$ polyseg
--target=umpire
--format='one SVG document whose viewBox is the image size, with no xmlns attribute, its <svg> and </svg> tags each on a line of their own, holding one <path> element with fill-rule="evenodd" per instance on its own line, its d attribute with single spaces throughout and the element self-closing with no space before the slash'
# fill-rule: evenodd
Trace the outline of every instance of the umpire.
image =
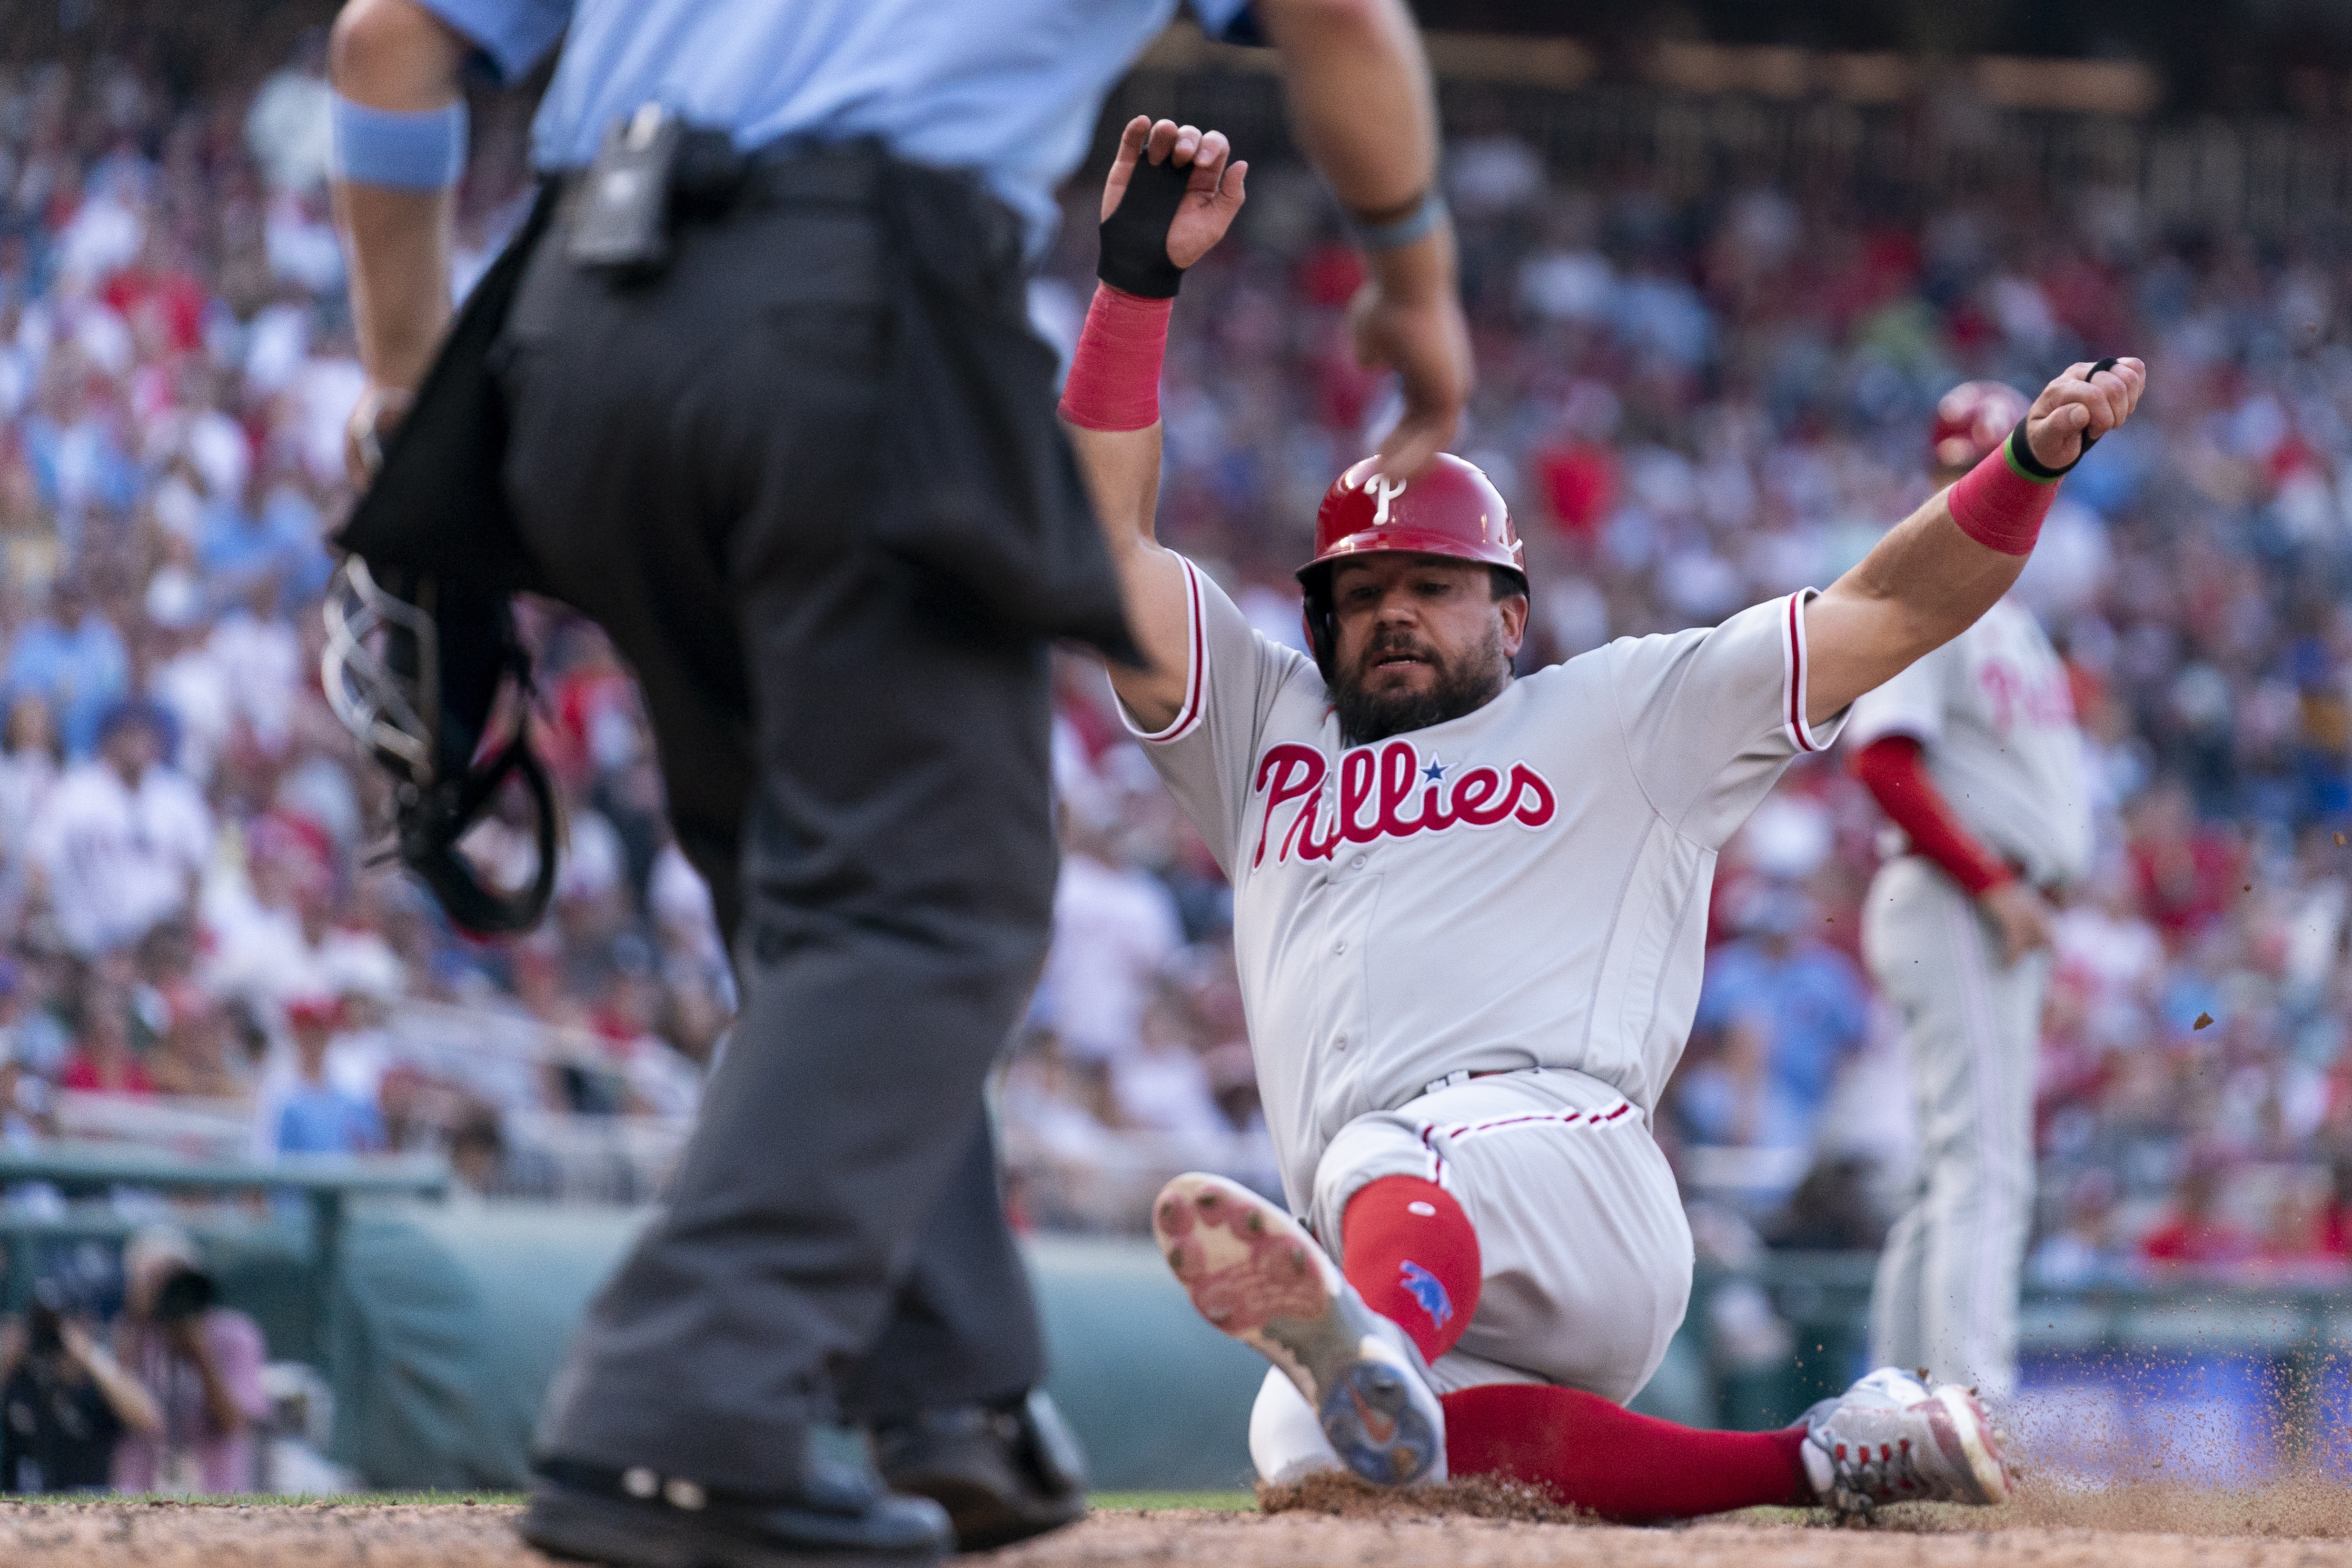
<svg viewBox="0 0 2352 1568">
<path fill-rule="evenodd" d="M 1053 354 L 1025 329 L 1024 280 L 1113 80 L 1171 17 L 1171 0 L 349 0 L 333 33 L 338 202 L 369 389 L 352 420 L 354 461 L 374 482 L 341 542 L 369 561 L 432 571 L 474 588 L 552 594 L 604 625 L 643 683 L 679 842 L 712 887 L 740 980 L 741 1014 L 662 1213 L 592 1306 L 544 1412 L 525 1537 L 551 1552 L 624 1565 L 917 1562 L 1036 1533 L 1084 1512 L 1079 1462 L 1040 1395 L 1043 1352 L 1024 1270 L 1003 1215 L 982 1085 L 1033 984 L 1047 936 L 1056 857 L 1048 796 L 1048 644 L 1060 636 L 1129 653 L 1116 583 L 1053 412 Z M 1408 412 L 1387 447 L 1392 473 L 1412 474 L 1451 437 L 1470 379 L 1425 63 L 1402 0 L 1192 0 L 1212 36 L 1255 28 L 1280 51 L 1301 139 L 1356 220 L 1374 273 L 1355 316 L 1364 354 L 1402 372 Z M 543 193 L 520 237 L 450 320 L 449 195 L 465 161 L 464 72 L 520 77 L 561 39 L 561 55 L 533 131 Z M 871 1449 L 816 1433 L 841 1421 L 872 1433 Z"/>
</svg>

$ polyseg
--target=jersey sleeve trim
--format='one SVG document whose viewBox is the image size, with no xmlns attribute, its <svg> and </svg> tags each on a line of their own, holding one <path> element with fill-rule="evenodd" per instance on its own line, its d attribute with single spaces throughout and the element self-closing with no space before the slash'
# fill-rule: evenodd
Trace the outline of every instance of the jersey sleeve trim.
<svg viewBox="0 0 2352 1568">
<path fill-rule="evenodd" d="M 1124 700 L 1114 702 L 1123 725 L 1135 737 L 1147 744 L 1168 744 L 1183 739 L 1200 726 L 1205 709 L 1207 648 L 1202 603 L 1197 568 L 1190 559 L 1178 557 L 1185 574 L 1188 616 L 1187 637 L 1189 658 L 1185 698 L 1175 718 L 1162 730 L 1149 732 L 1138 727 Z"/>
<path fill-rule="evenodd" d="M 1810 588 L 1789 595 L 1781 620 L 1784 673 L 1783 729 L 1793 746 L 1803 753 L 1825 750 L 1838 727 L 1832 723 L 1829 739 L 1820 736 L 1806 720 L 1809 668 L 1803 606 L 1816 593 Z"/>
</svg>

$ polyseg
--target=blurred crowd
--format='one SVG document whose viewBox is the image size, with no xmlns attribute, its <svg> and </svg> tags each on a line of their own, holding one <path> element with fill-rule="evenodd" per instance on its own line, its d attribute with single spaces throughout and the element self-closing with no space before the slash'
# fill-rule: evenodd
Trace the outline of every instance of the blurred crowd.
<svg viewBox="0 0 2352 1568">
<path fill-rule="evenodd" d="M 361 386 L 328 191 L 323 37 L 309 33 L 247 91 L 175 93 L 161 63 L 90 48 L 68 62 L 0 58 L 0 1136 L 241 1125 L 252 1154 L 449 1151 L 468 1183 L 493 1192 L 532 1184 L 509 1156 L 507 1122 L 520 1113 L 688 1115 L 733 999 L 706 890 L 671 842 L 635 690 L 593 628 L 533 606 L 542 747 L 558 779 L 569 832 L 555 910 L 529 940 L 491 944 L 465 940 L 413 882 L 374 861 L 387 820 L 383 783 L 325 707 L 316 678 L 329 532 L 349 504 L 341 431 Z M 492 100 L 460 222 L 461 283 L 479 272 L 527 200 L 519 107 Z M 411 1048 L 495 1015 L 535 1061 L 469 1071 L 461 1051 Z M 494 864 L 533 853 L 520 820 L 499 819 L 470 847 Z"/>
<path fill-rule="evenodd" d="M 2069 362 L 2131 351 L 2152 366 L 2147 408 L 2072 476 L 2020 589 L 2066 658 L 2098 796 L 2098 867 L 2064 901 L 2036 1122 L 2045 1176 L 2035 1268 L 2061 1282 L 2169 1268 L 2345 1268 L 2352 1139 L 2345 944 L 2352 780 L 2352 277 L 2342 215 L 2316 212 L 2291 244 L 2157 228 L 2120 189 L 1897 197 L 1726 181 L 1685 202 L 1643 168 L 1571 174 L 1506 135 L 1457 139 L 1446 169 L 1482 379 L 1459 448 L 1491 473 L 1522 522 L 1535 587 L 1528 668 L 1833 578 L 1926 496 L 1924 430 L 1939 393 L 1969 376 L 2035 388 Z M 517 1184 L 500 1128 L 520 1110 L 685 1115 L 734 1002 L 706 893 L 670 840 L 637 698 L 601 635 L 544 605 L 525 608 L 569 836 L 553 917 L 522 942 L 469 942 L 403 877 L 373 865 L 383 786 L 326 710 L 314 679 L 328 531 L 348 504 L 341 429 L 360 384 L 325 187 L 325 90 L 317 37 L 237 92 L 176 93 L 135 54 L 0 66 L 0 1133 L 37 1137 L 98 1096 L 237 1107 L 257 1152 L 443 1148 L 487 1191 Z M 1016 1210 L 1035 1226 L 1132 1227 L 1161 1175 L 1192 1165 L 1272 1182 L 1219 873 L 1118 724 L 1098 671 L 1073 659 L 1060 672 L 1055 755 L 1066 853 L 1052 957 L 999 1093 Z M 1700 1021 L 1659 1123 L 1696 1203 L 1789 1246 L 1872 1246 L 1907 1171 L 1913 1135 L 1894 1024 L 1861 969 L 1857 907 L 1882 847 L 1875 811 L 1834 755 L 1802 761 L 1722 859 Z M 1168 363 L 1161 536 L 1213 571 L 1267 636 L 1298 640 L 1294 581 L 1323 488 L 1378 437 L 1393 393 L 1353 363 L 1343 312 L 1363 273 L 1311 174 L 1259 160 L 1240 232 L 1188 281 Z M 524 194 L 520 105 L 484 100 L 459 218 L 462 288 L 512 228 Z M 564 1047 L 495 1089 L 404 1051 L 418 1008 L 522 1022 Z M 1039 329 L 1067 349 L 1092 287 L 1093 197 L 1084 176 L 1032 300 Z M 496 821 L 472 847 L 495 862 L 530 854 L 521 823 Z"/>
</svg>

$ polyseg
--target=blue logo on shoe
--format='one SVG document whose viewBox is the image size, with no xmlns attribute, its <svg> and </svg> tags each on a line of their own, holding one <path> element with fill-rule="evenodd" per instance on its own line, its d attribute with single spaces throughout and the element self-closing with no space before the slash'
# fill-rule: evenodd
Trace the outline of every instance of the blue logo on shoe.
<svg viewBox="0 0 2352 1568">
<path fill-rule="evenodd" d="M 1439 1328 L 1444 1326 L 1454 1314 L 1450 1298 L 1442 1282 L 1426 1268 L 1410 1260 L 1403 1260 L 1400 1265 L 1402 1286 Z"/>
</svg>

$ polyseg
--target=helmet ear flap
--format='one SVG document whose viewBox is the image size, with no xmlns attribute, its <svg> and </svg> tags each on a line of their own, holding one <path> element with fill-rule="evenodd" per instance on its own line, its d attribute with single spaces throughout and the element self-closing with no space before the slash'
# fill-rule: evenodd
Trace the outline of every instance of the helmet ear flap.
<svg viewBox="0 0 2352 1568">
<path fill-rule="evenodd" d="M 1327 686 L 1332 679 L 1336 641 L 1335 615 L 1330 588 L 1331 574 L 1328 567 L 1302 574 L 1302 625 L 1309 648 Z"/>
</svg>

